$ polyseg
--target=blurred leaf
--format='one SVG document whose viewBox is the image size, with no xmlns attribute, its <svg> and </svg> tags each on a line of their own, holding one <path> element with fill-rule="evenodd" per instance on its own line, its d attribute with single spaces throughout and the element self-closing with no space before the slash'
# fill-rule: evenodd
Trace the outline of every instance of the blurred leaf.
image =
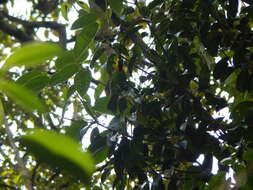
<svg viewBox="0 0 253 190">
<path fill-rule="evenodd" d="M 89 27 L 85 27 L 80 33 L 77 37 L 74 49 L 75 53 L 78 57 L 79 59 L 82 58 L 85 53 L 88 46 L 95 36 L 98 30 L 99 26 L 97 23 L 92 23 L 94 24 L 90 24 Z"/>
<path fill-rule="evenodd" d="M 0 83 L 0 88 L 1 92 L 5 94 L 11 98 L 24 109 L 30 112 L 37 110 L 40 112 L 46 112 L 46 108 L 40 101 L 36 95 L 31 91 L 27 89 L 26 88 L 12 82 L 3 81 L 3 79 Z"/>
<path fill-rule="evenodd" d="M 81 96 L 83 96 L 86 92 L 88 89 L 90 85 L 91 79 L 92 79 L 90 71 L 87 69 L 81 69 L 76 75 L 74 79 L 74 84 L 76 89 Z"/>
<path fill-rule="evenodd" d="M 91 176 L 94 170 L 93 160 L 87 152 L 82 152 L 80 145 L 70 138 L 61 134 L 58 134 L 52 131 L 42 130 L 34 130 L 26 135 L 22 136 L 20 141 L 23 146 L 27 147 L 28 151 L 32 153 L 37 159 L 49 165 L 53 168 L 58 167 L 70 173 L 74 176 L 79 179 L 84 183 L 88 185 L 90 181 Z"/>
<path fill-rule="evenodd" d="M 89 27 L 90 24 L 92 24 L 96 23 L 97 18 L 96 14 L 92 13 L 87 14 L 83 15 L 76 20 L 73 24 L 71 28 L 72 30 L 82 28 Z"/>
<path fill-rule="evenodd" d="M 6 62 L 1 69 L 6 70 L 14 66 L 28 66 L 26 67 L 35 66 L 41 64 L 48 60 L 52 59 L 54 57 L 59 55 L 63 53 L 63 52 L 62 48 L 58 45 L 54 43 L 44 42 L 36 42 L 32 43 L 29 43 L 18 48 L 6 61 Z"/>
<path fill-rule="evenodd" d="M 253 47 L 249 47 L 248 50 L 253 53 Z"/>
</svg>

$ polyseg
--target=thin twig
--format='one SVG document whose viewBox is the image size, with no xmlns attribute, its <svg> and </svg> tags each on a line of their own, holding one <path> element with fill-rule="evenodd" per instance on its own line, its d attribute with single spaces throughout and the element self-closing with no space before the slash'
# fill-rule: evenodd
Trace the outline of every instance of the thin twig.
<svg viewBox="0 0 253 190">
<path fill-rule="evenodd" d="M 35 186 L 36 174 L 40 164 L 38 162 L 33 169 L 31 178 L 32 188 Z"/>
</svg>

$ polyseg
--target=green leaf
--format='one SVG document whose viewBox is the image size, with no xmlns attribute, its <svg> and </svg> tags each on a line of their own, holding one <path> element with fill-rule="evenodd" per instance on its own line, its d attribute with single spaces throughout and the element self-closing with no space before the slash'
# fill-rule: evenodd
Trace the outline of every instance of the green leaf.
<svg viewBox="0 0 253 190">
<path fill-rule="evenodd" d="M 38 91 L 44 88 L 49 82 L 49 78 L 45 72 L 35 71 L 31 71 L 21 76 L 16 82 L 21 85 L 29 89 L 34 91 Z"/>
<path fill-rule="evenodd" d="M 12 67 L 17 66 L 25 66 L 29 67 L 44 63 L 46 61 L 51 59 L 56 56 L 60 55 L 63 51 L 61 47 L 58 45 L 54 43 L 44 42 L 37 42 L 33 43 L 29 43 L 18 48 L 6 61 L 2 68 L 4 71 Z"/>
<path fill-rule="evenodd" d="M 101 9 L 97 11 L 106 11 L 107 7 L 107 0 L 91 0 L 94 1 L 95 5 L 96 3 L 97 8 L 94 9 Z M 93 10 L 95 6 L 92 5 L 92 3 L 90 3 L 90 6 L 93 7 Z"/>
<path fill-rule="evenodd" d="M 61 9 L 61 13 L 65 20 L 68 20 L 68 12 L 71 7 L 71 5 L 69 3 L 65 2 L 63 4 L 62 2 Z"/>
<path fill-rule="evenodd" d="M 96 99 L 96 101 L 94 107 L 93 106 L 94 110 L 95 110 L 101 113 L 113 115 L 113 114 L 107 107 L 109 102 L 109 98 L 107 97 L 103 97 Z"/>
<path fill-rule="evenodd" d="M 77 120 L 79 121 L 74 121 L 66 130 L 66 135 L 73 139 L 74 140 L 78 142 L 80 142 L 81 138 L 80 132 L 82 128 L 86 126 L 87 124 L 88 123 L 82 120 Z"/>
<path fill-rule="evenodd" d="M 87 3 L 80 1 L 76 1 L 76 2 L 81 8 L 87 12 L 89 12 L 90 9 Z"/>
<path fill-rule="evenodd" d="M 109 0 L 109 4 L 112 9 L 116 14 L 121 15 L 123 8 L 123 0 Z"/>
<path fill-rule="evenodd" d="M 235 118 L 236 119 L 240 121 L 241 120 L 245 120 L 247 122 L 248 119 L 250 118 L 252 121 L 253 105 L 253 101 L 249 99 L 250 100 L 241 100 L 243 101 L 236 103 L 238 102 L 233 103 L 236 105 L 233 105 L 232 114 Z"/>
<path fill-rule="evenodd" d="M 2 81 L 0 83 L 0 88 L 1 92 L 7 95 L 23 108 L 28 111 L 31 112 L 35 110 L 37 110 L 40 112 L 46 112 L 46 108 L 40 101 L 36 95 L 31 91 L 26 88 L 12 82 Z"/>
<path fill-rule="evenodd" d="M 152 9 L 157 6 L 163 3 L 163 0 L 155 0 L 151 1 L 148 5 L 148 8 L 151 9 Z"/>
<path fill-rule="evenodd" d="M 94 24 L 90 24 L 89 27 L 85 27 L 80 33 L 77 37 L 74 49 L 76 55 L 78 56 L 80 62 L 81 57 L 82 58 L 86 51 L 88 47 L 88 46 L 95 36 L 98 30 L 99 26 L 97 23 L 92 23 Z"/>
<path fill-rule="evenodd" d="M 100 147 L 101 148 L 97 150 L 93 155 L 94 159 L 95 159 L 95 163 L 97 164 L 105 160 L 107 157 L 109 151 L 109 147 L 104 145 Z"/>
<path fill-rule="evenodd" d="M 97 18 L 96 14 L 92 13 L 87 14 L 83 15 L 76 20 L 73 24 L 71 28 L 72 30 L 82 28 L 89 27 L 90 24 L 92 24 L 96 23 Z"/>
<path fill-rule="evenodd" d="M 1 126 L 4 122 L 4 117 L 5 113 L 4 115 L 4 110 L 1 99 L 0 101 L 0 124 Z"/>
<path fill-rule="evenodd" d="M 92 174 L 94 170 L 94 166 L 93 161 L 90 155 L 86 152 L 82 152 L 80 144 L 76 143 L 75 141 L 68 137 L 64 135 L 56 133 L 52 131 L 42 130 L 35 130 L 30 133 L 21 137 L 21 144 L 26 147 L 27 147 L 28 151 L 32 153 L 37 159 L 49 165 L 53 168 L 57 167 L 66 171 L 70 173 L 77 178 L 81 180 L 84 184 L 89 184 L 90 179 Z"/>
<path fill-rule="evenodd" d="M 79 67 L 77 64 L 69 64 L 65 66 L 53 75 L 50 82 L 52 84 L 50 85 L 54 85 L 65 82 L 66 81 L 78 71 Z"/>
<path fill-rule="evenodd" d="M 243 159 L 249 162 L 253 162 L 253 149 L 250 149 L 243 154 Z"/>
<path fill-rule="evenodd" d="M 247 49 L 251 52 L 253 53 L 253 47 L 248 47 Z"/>
<path fill-rule="evenodd" d="M 74 64 L 75 62 L 75 55 L 73 51 L 66 51 L 65 53 L 60 56 L 59 56 L 55 62 L 55 65 L 57 69 L 61 69 L 65 66 L 70 64 Z"/>
<path fill-rule="evenodd" d="M 206 190 L 221 189 L 226 189 L 226 185 L 225 174 L 224 172 L 219 172 L 218 174 L 214 176 L 210 179 L 208 187 L 207 186 Z"/>
<path fill-rule="evenodd" d="M 97 48 L 96 49 L 96 50 L 93 56 L 90 64 L 92 68 L 93 68 L 96 62 L 105 51 L 106 49 L 103 47 L 99 47 Z"/>
<path fill-rule="evenodd" d="M 83 96 L 86 92 L 88 89 L 92 78 L 91 75 L 90 71 L 87 69 L 83 69 L 79 71 L 76 75 L 74 79 L 74 84 L 76 89 L 81 96 Z"/>
</svg>

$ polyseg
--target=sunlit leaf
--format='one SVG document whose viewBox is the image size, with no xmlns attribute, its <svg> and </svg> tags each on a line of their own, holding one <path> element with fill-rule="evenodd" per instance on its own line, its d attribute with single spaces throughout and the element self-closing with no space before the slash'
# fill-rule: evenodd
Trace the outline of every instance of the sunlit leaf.
<svg viewBox="0 0 253 190">
<path fill-rule="evenodd" d="M 70 138 L 64 135 L 56 133 L 52 131 L 40 130 L 35 130 L 28 134 L 21 137 L 21 144 L 26 147 L 27 147 L 28 151 L 32 153 L 37 159 L 53 167 L 53 168 L 58 167 L 70 173 L 74 176 L 79 179 L 86 184 L 88 184 L 94 169 L 93 161 L 90 155 L 86 152 L 82 152 L 80 144 L 79 144 Z"/>
<path fill-rule="evenodd" d="M 5 94 L 11 98 L 18 104 L 23 108 L 28 111 L 33 112 L 31 111 L 37 110 L 40 112 L 45 112 L 46 110 L 45 106 L 41 103 L 37 96 L 31 91 L 26 88 L 12 82 L 2 81 L 0 83 L 0 88 L 1 92 Z"/>
<path fill-rule="evenodd" d="M 58 45 L 54 43 L 44 42 L 37 42 L 33 43 L 29 43 L 18 48 L 6 61 L 6 62 L 1 69 L 6 70 L 14 66 L 25 66 L 29 67 L 44 63 L 46 61 L 51 59 L 56 56 L 60 55 L 63 51 L 61 47 Z"/>
</svg>

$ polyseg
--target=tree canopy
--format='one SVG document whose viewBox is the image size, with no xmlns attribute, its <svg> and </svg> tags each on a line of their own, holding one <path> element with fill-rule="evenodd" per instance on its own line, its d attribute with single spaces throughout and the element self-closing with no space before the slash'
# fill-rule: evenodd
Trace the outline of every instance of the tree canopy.
<svg viewBox="0 0 253 190">
<path fill-rule="evenodd" d="M 87 1 L 69 0 L 1 0 L 0 5 L 0 131 L 1 135 L 0 162 L 0 189 L 17 189 L 38 190 L 42 189 L 141 190 L 253 190 L 253 7 L 253 0 L 91 0 Z"/>
</svg>

